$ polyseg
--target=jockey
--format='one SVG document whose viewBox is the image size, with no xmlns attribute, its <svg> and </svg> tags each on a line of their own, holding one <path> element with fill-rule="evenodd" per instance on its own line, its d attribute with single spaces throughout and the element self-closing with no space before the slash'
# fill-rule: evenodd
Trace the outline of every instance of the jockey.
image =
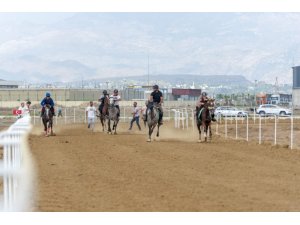
<svg viewBox="0 0 300 225">
<path fill-rule="evenodd" d="M 117 115 L 119 118 L 120 114 L 119 102 L 121 99 L 120 95 L 118 95 L 118 91 L 116 88 L 113 93 L 110 97 L 111 98 L 113 98 L 115 107 L 119 110 L 118 111 Z"/>
<path fill-rule="evenodd" d="M 109 95 L 107 91 L 105 90 L 103 90 L 103 95 L 99 100 L 100 104 L 98 109 L 101 115 L 102 114 L 104 113 L 102 112 L 103 110 L 105 97 L 106 99 Z"/>
<path fill-rule="evenodd" d="M 163 112 L 162 105 L 161 105 L 163 102 L 163 95 L 161 91 L 159 91 L 159 89 L 158 85 L 154 85 L 153 87 L 153 91 L 150 95 L 150 97 L 148 107 L 152 104 L 157 104 L 158 109 L 160 113 L 159 114 L 159 120 L 158 122 L 161 126 L 163 123 Z M 146 121 L 147 119 L 147 113 L 146 115 Z"/>
<path fill-rule="evenodd" d="M 198 110 L 200 111 L 203 107 L 205 103 L 209 100 L 210 100 L 212 99 L 208 97 L 206 92 L 202 92 L 201 95 L 200 95 L 196 105 L 196 108 L 200 109 Z M 216 119 L 214 117 L 214 112 L 211 112 L 212 121 L 216 121 Z"/>
<path fill-rule="evenodd" d="M 46 94 L 46 97 L 41 101 L 42 111 L 41 115 L 42 117 L 45 111 L 45 107 L 46 105 L 50 105 L 50 109 L 54 117 L 55 115 L 56 117 L 54 107 L 54 102 L 52 98 L 51 99 L 50 94 L 48 91 Z"/>
</svg>

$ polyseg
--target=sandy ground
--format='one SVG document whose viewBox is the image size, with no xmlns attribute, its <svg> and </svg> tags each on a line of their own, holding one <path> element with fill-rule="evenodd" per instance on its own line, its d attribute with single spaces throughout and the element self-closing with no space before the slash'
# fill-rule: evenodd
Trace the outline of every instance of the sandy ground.
<svg viewBox="0 0 300 225">
<path fill-rule="evenodd" d="M 145 129 L 140 133 L 135 126 L 133 132 L 127 132 L 128 124 L 121 124 L 118 135 L 110 135 L 100 132 L 100 125 L 97 123 L 97 131 L 93 133 L 87 130 L 86 125 L 71 125 L 56 128 L 56 136 L 47 138 L 41 135 L 41 127 L 34 128 L 29 140 L 30 146 L 37 165 L 37 199 L 35 207 L 35 211 L 123 211 L 127 212 L 152 211 L 197 211 L 300 211 L 300 151 L 290 149 L 267 144 L 259 145 L 253 142 L 226 140 L 214 135 L 211 143 L 197 143 L 197 132 L 192 130 L 184 130 L 174 129 L 172 124 L 161 126 L 161 139 L 147 144 Z"/>
</svg>

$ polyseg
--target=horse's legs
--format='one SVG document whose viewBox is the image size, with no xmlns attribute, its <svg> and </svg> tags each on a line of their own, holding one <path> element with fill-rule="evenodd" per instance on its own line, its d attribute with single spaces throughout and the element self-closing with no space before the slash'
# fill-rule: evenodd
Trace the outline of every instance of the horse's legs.
<svg viewBox="0 0 300 225">
<path fill-rule="evenodd" d="M 117 134 L 117 130 L 116 132 L 117 128 L 118 120 L 114 122 L 114 134 Z"/>
<path fill-rule="evenodd" d="M 205 143 L 206 141 L 207 143 L 207 132 L 208 128 L 207 130 L 208 126 L 205 124 L 203 124 L 204 132 Z"/>
<path fill-rule="evenodd" d="M 151 137 L 153 130 L 152 126 L 149 126 L 148 140 L 146 141 L 151 142 Z"/>
<path fill-rule="evenodd" d="M 156 136 L 159 137 L 159 129 L 160 125 L 158 123 L 157 134 Z"/>
<path fill-rule="evenodd" d="M 111 133 L 110 120 L 109 118 L 108 121 L 108 133 Z"/>
<path fill-rule="evenodd" d="M 47 136 L 47 123 L 44 119 L 43 122 L 44 128 L 45 136 Z"/>
<path fill-rule="evenodd" d="M 199 136 L 198 142 L 201 142 L 201 128 L 200 123 L 197 123 L 197 125 Z"/>
<path fill-rule="evenodd" d="M 53 130 L 53 120 L 52 120 L 48 123 L 50 124 L 51 136 L 53 136 L 54 135 Z"/>
<path fill-rule="evenodd" d="M 103 133 L 104 131 L 104 127 L 105 123 L 103 117 L 100 117 L 100 119 L 102 127 Z"/>
</svg>

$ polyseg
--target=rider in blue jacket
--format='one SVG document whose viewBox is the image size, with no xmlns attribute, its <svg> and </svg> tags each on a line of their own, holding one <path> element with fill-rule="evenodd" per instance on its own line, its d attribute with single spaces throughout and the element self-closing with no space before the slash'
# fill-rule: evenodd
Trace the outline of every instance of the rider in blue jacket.
<svg viewBox="0 0 300 225">
<path fill-rule="evenodd" d="M 45 111 L 45 107 L 46 105 L 50 105 L 50 109 L 54 116 L 55 116 L 54 106 L 54 102 L 52 98 L 49 96 L 51 96 L 49 92 L 48 93 L 47 91 L 46 96 L 41 102 L 42 109 L 42 113 L 41 116 L 43 115 Z"/>
</svg>

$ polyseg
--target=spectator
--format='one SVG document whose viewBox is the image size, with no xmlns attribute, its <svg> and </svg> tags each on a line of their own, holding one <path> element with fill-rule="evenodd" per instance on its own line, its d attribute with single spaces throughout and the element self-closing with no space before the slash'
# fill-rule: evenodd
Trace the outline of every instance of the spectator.
<svg viewBox="0 0 300 225">
<path fill-rule="evenodd" d="M 92 101 L 90 101 L 90 105 L 86 108 L 86 115 L 88 119 L 88 128 L 92 130 L 93 132 L 94 130 L 95 121 L 96 113 L 97 109 L 94 107 L 96 106 L 94 106 Z"/>
<path fill-rule="evenodd" d="M 60 106 L 58 109 L 58 117 L 61 116 L 62 118 L 62 108 Z"/>
<path fill-rule="evenodd" d="M 140 131 L 141 131 L 141 128 L 139 122 L 139 114 L 141 110 L 137 105 L 137 102 L 134 102 L 133 105 L 133 112 L 132 110 L 133 119 L 131 121 L 129 130 L 133 129 L 132 128 L 132 124 L 133 126 L 134 121 L 136 121 L 136 123 Z"/>
</svg>

